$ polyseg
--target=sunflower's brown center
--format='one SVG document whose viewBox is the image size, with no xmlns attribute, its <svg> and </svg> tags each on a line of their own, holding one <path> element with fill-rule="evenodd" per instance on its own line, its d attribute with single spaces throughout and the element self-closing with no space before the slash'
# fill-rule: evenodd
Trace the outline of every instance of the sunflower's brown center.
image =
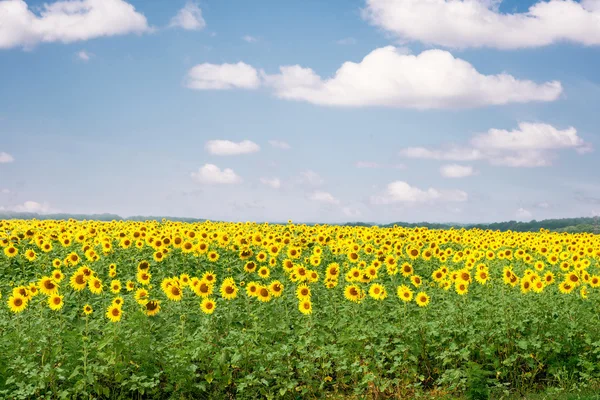
<svg viewBox="0 0 600 400">
<path fill-rule="evenodd" d="M 113 308 L 111 312 L 112 316 L 117 317 L 120 315 L 120 310 L 116 308 Z"/>
<path fill-rule="evenodd" d="M 205 304 L 205 308 L 209 310 L 213 309 L 214 306 L 212 302 L 208 302 Z"/>
<path fill-rule="evenodd" d="M 230 286 L 226 286 L 225 291 L 226 294 L 230 294 L 229 295 L 234 293 L 234 288 Z"/>
<path fill-rule="evenodd" d="M 19 307 L 23 304 L 23 300 L 20 298 L 16 298 L 14 301 L 14 305 L 18 307 Z"/>
</svg>

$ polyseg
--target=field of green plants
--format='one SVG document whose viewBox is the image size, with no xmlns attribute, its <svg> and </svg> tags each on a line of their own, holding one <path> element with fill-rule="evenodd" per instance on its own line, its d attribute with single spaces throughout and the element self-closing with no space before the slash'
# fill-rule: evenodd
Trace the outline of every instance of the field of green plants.
<svg viewBox="0 0 600 400">
<path fill-rule="evenodd" d="M 506 398 L 545 390 L 593 392 L 600 374 L 600 271 L 600 239 L 592 234 L 518 233 L 475 230 L 438 230 L 394 228 L 216 223 L 28 221 L 0 221 L 0 294 L 0 399 L 102 398 L 113 399 L 282 398 Z"/>
</svg>

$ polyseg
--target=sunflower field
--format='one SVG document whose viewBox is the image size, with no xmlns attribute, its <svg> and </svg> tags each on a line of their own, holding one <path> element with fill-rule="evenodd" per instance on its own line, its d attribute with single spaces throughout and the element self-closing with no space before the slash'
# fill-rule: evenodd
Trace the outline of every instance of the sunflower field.
<svg viewBox="0 0 600 400">
<path fill-rule="evenodd" d="M 423 393 L 482 398 L 554 387 L 566 389 L 594 385 L 600 376 L 600 239 L 597 235 L 542 232 L 522 233 L 474 230 L 441 230 L 289 224 L 140 222 L 0 220 L 0 399 L 102 398 L 194 399 L 199 398 L 306 398 L 355 396 L 372 398 L 408 397 Z"/>
</svg>

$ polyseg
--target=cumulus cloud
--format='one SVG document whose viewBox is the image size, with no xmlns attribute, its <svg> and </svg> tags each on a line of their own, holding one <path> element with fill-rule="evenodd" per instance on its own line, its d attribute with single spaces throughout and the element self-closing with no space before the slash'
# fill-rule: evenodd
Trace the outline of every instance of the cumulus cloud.
<svg viewBox="0 0 600 400">
<path fill-rule="evenodd" d="M 0 163 L 10 163 L 14 161 L 14 157 L 11 155 L 5 152 L 0 152 Z"/>
<path fill-rule="evenodd" d="M 13 207 L 13 211 L 20 212 L 26 212 L 44 214 L 50 212 L 51 208 L 47 203 L 40 203 L 33 201 L 27 201 L 22 204 Z"/>
<path fill-rule="evenodd" d="M 263 74 L 266 83 L 273 88 L 276 96 L 283 99 L 304 101 L 318 105 L 351 107 L 378 106 L 419 109 L 453 108 L 469 108 L 512 103 L 525 103 L 535 101 L 555 101 L 562 92 L 561 82 L 555 81 L 540 84 L 527 80 L 520 80 L 506 73 L 494 75 L 485 75 L 480 73 L 468 62 L 454 57 L 449 52 L 441 50 L 427 50 L 418 55 L 406 54 L 392 46 L 388 46 L 371 51 L 360 63 L 345 62 L 331 78 L 323 79 L 311 69 L 297 65 L 280 67 L 280 73 L 272 75 Z"/>
<path fill-rule="evenodd" d="M 569 149 L 575 150 L 581 154 L 592 151 L 591 145 L 578 136 L 576 129 L 572 127 L 562 130 L 558 129 L 551 125 L 543 123 L 520 122 L 515 130 L 490 129 L 485 133 L 475 135 L 466 145 L 461 146 L 453 145 L 445 149 L 431 149 L 420 147 L 412 147 L 403 149 L 399 152 L 403 157 L 426 159 L 460 161 L 467 161 L 486 160 L 492 165 L 516 167 L 539 167 L 551 165 L 558 150 Z"/>
<path fill-rule="evenodd" d="M 290 149 L 291 147 L 287 142 L 278 140 L 269 140 L 268 143 L 273 147 L 281 149 L 286 150 Z"/>
<path fill-rule="evenodd" d="M 196 65 L 189 70 L 185 81 L 185 86 L 191 89 L 202 90 L 223 90 L 239 88 L 240 89 L 257 89 L 261 84 L 257 70 L 253 67 L 242 62 L 236 64 L 211 64 L 207 63 Z"/>
<path fill-rule="evenodd" d="M 92 58 L 93 54 L 88 52 L 84 50 L 82 50 L 77 53 L 77 58 L 82 61 L 87 62 Z"/>
<path fill-rule="evenodd" d="M 274 189 L 278 189 L 281 187 L 281 183 L 280 179 L 276 178 L 266 178 L 262 177 L 264 178 L 260 178 L 260 182 L 263 184 L 268 186 Z"/>
<path fill-rule="evenodd" d="M 202 15 L 202 12 L 200 8 L 197 3 L 191 2 L 187 2 L 183 8 L 179 10 L 177 14 L 171 19 L 169 26 L 174 27 L 178 27 L 187 30 L 201 30 L 207 25 Z"/>
<path fill-rule="evenodd" d="M 260 150 L 260 146 L 253 142 L 249 140 L 244 140 L 240 142 L 235 142 L 227 140 L 209 140 L 205 145 L 205 149 L 210 153 L 214 155 L 234 155 L 247 154 L 257 152 Z"/>
<path fill-rule="evenodd" d="M 443 177 L 450 178 L 461 178 L 471 176 L 475 174 L 475 172 L 472 166 L 467 166 L 456 164 L 448 164 L 450 165 L 445 165 L 440 168 L 440 172 Z"/>
<path fill-rule="evenodd" d="M 203 64 L 195 66 L 187 73 L 186 86 L 193 89 L 232 89 L 236 88 L 255 89 L 262 85 L 269 87 L 281 99 L 303 101 L 318 105 L 345 107 L 361 107 L 374 106 L 419 109 L 448 109 L 471 108 L 512 103 L 524 103 L 536 101 L 555 101 L 562 92 L 562 84 L 557 81 L 538 83 L 528 80 L 520 80 L 504 72 L 494 75 L 482 75 L 468 62 L 454 57 L 449 52 L 442 50 L 427 50 L 418 55 L 407 54 L 406 50 L 389 46 L 373 50 L 358 63 L 347 61 L 339 68 L 333 77 L 324 79 L 311 69 L 297 65 L 280 67 L 277 74 L 258 73 L 255 68 L 242 62 L 235 64 Z"/>
<path fill-rule="evenodd" d="M 331 194 L 327 192 L 321 191 L 314 191 L 309 197 L 310 200 L 328 204 L 335 205 L 339 205 L 340 201 Z"/>
<path fill-rule="evenodd" d="M 418 41 L 428 44 L 453 48 L 488 47 L 503 49 L 529 48 L 549 45 L 553 43 L 566 41 L 589 45 L 600 45 L 600 0 L 583 0 L 579 2 L 568 0 L 539 1 L 531 6 L 525 13 L 500 13 L 498 7 L 502 0 L 367 0 L 363 15 L 369 22 L 393 34 L 403 41 Z"/>
<path fill-rule="evenodd" d="M 388 184 L 385 192 L 381 195 L 371 197 L 371 203 L 376 205 L 397 203 L 412 204 L 438 202 L 464 202 L 468 200 L 468 194 L 460 190 L 441 190 L 433 188 L 422 189 L 414 187 L 403 181 L 395 181 Z"/>
<path fill-rule="evenodd" d="M 206 184 L 233 184 L 241 182 L 241 178 L 230 168 L 226 168 L 222 170 L 214 164 L 205 164 L 196 172 L 192 172 L 191 176 L 193 180 L 199 183 Z"/>
<path fill-rule="evenodd" d="M 123 0 L 66 0 L 42 5 L 38 15 L 31 11 L 24 0 L 1 0 L 0 5 L 0 49 L 6 49 L 16 47 L 30 48 L 39 43 L 59 42 L 68 43 L 87 40 L 99 37 L 121 35 L 131 33 L 143 33 L 151 30 L 145 17 L 136 11 L 132 5 Z"/>
</svg>

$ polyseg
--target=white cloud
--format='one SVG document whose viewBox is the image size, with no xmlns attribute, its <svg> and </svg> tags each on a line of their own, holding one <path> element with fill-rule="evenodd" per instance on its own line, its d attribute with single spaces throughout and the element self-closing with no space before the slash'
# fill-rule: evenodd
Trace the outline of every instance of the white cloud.
<svg viewBox="0 0 600 400">
<path fill-rule="evenodd" d="M 483 158 L 483 154 L 478 149 L 463 148 L 454 146 L 447 149 L 441 150 L 436 150 L 419 147 L 411 147 L 400 150 L 400 155 L 409 158 L 432 159 L 436 160 L 457 161 L 473 161 Z"/>
<path fill-rule="evenodd" d="M 356 208 L 348 206 L 346 206 L 342 208 L 342 210 L 343 214 L 349 217 L 358 217 L 362 215 L 362 213 Z"/>
<path fill-rule="evenodd" d="M 93 55 L 93 54 L 88 52 L 84 50 L 82 50 L 77 53 L 77 55 L 78 59 L 82 61 L 87 62 L 90 60 Z"/>
<path fill-rule="evenodd" d="M 298 65 L 280 67 L 280 73 L 272 75 L 263 74 L 264 81 L 274 89 L 276 96 L 283 99 L 304 101 L 319 105 L 356 107 L 367 106 L 378 106 L 419 109 L 452 108 L 466 108 L 538 101 L 555 101 L 562 92 L 561 82 L 555 81 L 540 84 L 527 80 L 519 80 L 505 72 L 495 75 L 482 75 L 468 62 L 454 57 L 449 52 L 441 50 L 427 50 L 418 55 L 409 55 L 391 45 L 371 51 L 360 63 L 345 62 L 336 72 L 332 78 L 323 79 L 310 68 L 304 68 Z"/>
<path fill-rule="evenodd" d="M 401 164 L 384 164 L 375 162 L 365 161 L 359 161 L 355 163 L 355 167 L 357 168 L 366 169 L 387 168 L 398 169 L 405 169 L 406 167 L 405 165 Z"/>
<path fill-rule="evenodd" d="M 257 152 L 260 150 L 260 146 L 253 142 L 248 140 L 244 140 L 238 143 L 227 140 L 209 140 L 205 145 L 205 149 L 210 153 L 214 155 L 234 155 L 247 154 Z"/>
<path fill-rule="evenodd" d="M 460 190 L 441 190 L 430 188 L 425 190 L 411 186 L 407 183 L 403 181 L 396 181 L 388 184 L 384 195 L 370 197 L 373 204 L 385 204 L 400 203 L 411 204 L 435 202 L 463 202 L 468 200 L 468 194 Z"/>
<path fill-rule="evenodd" d="M 258 39 L 254 37 L 249 35 L 246 35 L 242 37 L 242 40 L 246 41 L 248 43 L 254 43 L 258 41 Z"/>
<path fill-rule="evenodd" d="M 273 147 L 285 150 L 287 150 L 291 148 L 291 146 L 286 142 L 278 140 L 269 140 L 268 143 Z"/>
<path fill-rule="evenodd" d="M 10 163 L 14 161 L 14 157 L 11 155 L 5 152 L 0 152 L 0 163 Z"/>
<path fill-rule="evenodd" d="M 181 9 L 178 12 L 171 20 L 169 26 L 174 27 L 179 27 L 186 30 L 202 30 L 206 26 L 206 22 L 203 18 L 201 10 L 197 4 L 193 2 L 187 2 L 185 6 Z"/>
<path fill-rule="evenodd" d="M 450 178 L 461 178 L 471 176 L 475 174 L 475 172 L 472 166 L 465 166 L 457 164 L 448 164 L 450 165 L 445 165 L 440 168 L 440 172 L 443 177 Z"/>
<path fill-rule="evenodd" d="M 499 129 L 490 129 L 487 133 L 476 135 L 471 141 L 473 147 L 481 149 L 507 150 L 512 151 L 545 150 L 583 147 L 586 143 L 578 136 L 575 127 L 570 127 L 564 130 L 559 130 L 548 124 L 522 122 L 518 124 L 518 128 L 510 131 Z"/>
<path fill-rule="evenodd" d="M 68 43 L 87 40 L 99 37 L 121 35 L 131 33 L 142 33 L 150 31 L 146 18 L 142 14 L 138 13 L 132 5 L 123 0 L 72 0 L 58 1 L 41 6 L 39 16 L 31 11 L 24 0 L 2 0 L 0 4 L 0 49 L 6 49 L 16 47 L 30 48 L 39 43 L 59 42 Z"/>
<path fill-rule="evenodd" d="M 336 41 L 336 44 L 343 45 L 353 45 L 357 43 L 357 41 L 355 38 L 351 37 L 347 37 Z"/>
<path fill-rule="evenodd" d="M 409 158 L 415 158 L 441 160 L 466 161 L 486 160 L 492 165 L 516 167 L 539 167 L 552 165 L 552 161 L 556 156 L 556 151 L 564 149 L 573 149 L 582 154 L 592 151 L 591 145 L 578 136 L 575 128 L 570 127 L 561 131 L 550 124 L 522 122 L 518 124 L 518 129 L 511 130 L 491 129 L 484 133 L 475 135 L 469 142 L 469 144 L 461 147 L 455 145 L 445 149 L 429 149 L 421 147 L 414 147 L 402 149 L 399 154 Z"/>
<path fill-rule="evenodd" d="M 241 182 L 241 178 L 230 168 L 226 168 L 222 170 L 214 164 L 206 164 L 196 172 L 191 173 L 192 179 L 199 183 L 208 184 L 233 184 Z"/>
<path fill-rule="evenodd" d="M 307 184 L 313 186 L 318 186 L 323 184 L 324 180 L 320 175 L 315 172 L 311 170 L 309 170 L 301 172 L 300 177 L 300 183 L 305 184 Z"/>
<path fill-rule="evenodd" d="M 0 193 L 5 194 L 9 194 L 11 193 L 9 189 L 4 188 L 4 189 L 1 190 Z"/>
<path fill-rule="evenodd" d="M 221 90 L 238 88 L 245 89 L 254 89 L 260 87 L 260 81 L 257 70 L 251 66 L 242 62 L 235 64 L 211 64 L 207 63 L 196 65 L 189 70 L 186 79 L 185 86 L 191 89 L 202 90 Z"/>
<path fill-rule="evenodd" d="M 340 201 L 332 195 L 330 193 L 321 191 L 314 191 L 309 197 L 310 200 L 324 203 L 334 205 L 339 205 Z"/>
<path fill-rule="evenodd" d="M 516 212 L 516 217 L 521 220 L 530 220 L 532 217 L 532 213 L 529 211 L 523 208 L 519 208 Z"/>
<path fill-rule="evenodd" d="M 600 45 L 600 0 L 583 0 L 579 2 L 568 0 L 539 1 L 531 6 L 526 13 L 502 13 L 497 9 L 502 0 L 367 0 L 363 15 L 369 22 L 395 35 L 403 41 L 418 41 L 429 44 L 454 48 L 481 47 L 490 47 L 502 49 L 528 48 L 548 45 L 553 43 L 566 41 L 590 45 Z"/>
<path fill-rule="evenodd" d="M 27 201 L 20 205 L 13 207 L 13 211 L 20 212 L 24 212 L 37 213 L 42 214 L 47 213 L 51 210 L 50 206 L 46 203 L 40 203 L 33 201 Z"/>
<path fill-rule="evenodd" d="M 268 186 L 274 189 L 278 189 L 281 187 L 281 183 L 280 179 L 276 178 L 266 178 L 262 177 L 264 178 L 260 178 L 260 182 L 263 184 Z"/>
</svg>

